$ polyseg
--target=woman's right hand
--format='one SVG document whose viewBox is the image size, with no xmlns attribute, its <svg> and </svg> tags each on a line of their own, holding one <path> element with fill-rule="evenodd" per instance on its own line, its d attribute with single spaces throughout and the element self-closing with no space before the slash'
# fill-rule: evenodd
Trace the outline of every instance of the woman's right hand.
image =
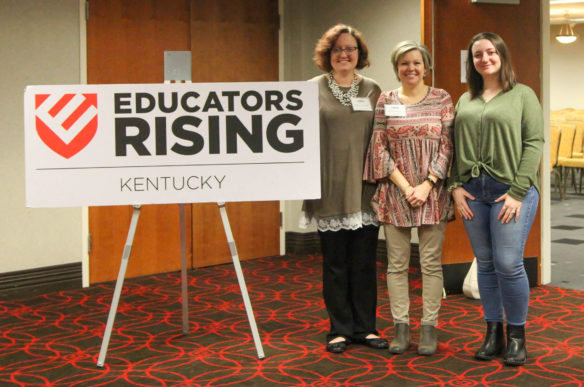
<svg viewBox="0 0 584 387">
<path fill-rule="evenodd" d="M 406 199 L 412 207 L 418 207 L 426 203 L 428 197 L 432 189 L 432 187 L 428 182 L 424 182 L 414 187 L 408 187 L 412 189 L 406 189 L 405 193 Z"/>
<path fill-rule="evenodd" d="M 464 219 L 468 220 L 472 219 L 474 215 L 467 203 L 467 199 L 474 200 L 476 198 L 472 195 L 462 187 L 457 187 L 452 191 L 452 195 L 457 208 L 459 213 Z"/>
</svg>

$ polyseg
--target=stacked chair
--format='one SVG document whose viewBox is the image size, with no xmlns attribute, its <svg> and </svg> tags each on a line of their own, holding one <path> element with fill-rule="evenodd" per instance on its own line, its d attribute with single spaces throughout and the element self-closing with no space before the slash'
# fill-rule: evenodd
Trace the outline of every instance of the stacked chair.
<svg viewBox="0 0 584 387">
<path fill-rule="evenodd" d="M 550 138 L 551 146 L 550 154 L 551 162 L 551 170 L 555 177 L 556 186 L 559 190 L 561 200 L 565 199 L 569 177 L 571 179 L 574 190 L 580 194 L 582 191 L 582 183 L 584 172 L 584 110 L 565 109 L 551 112 Z M 577 185 L 577 175 L 579 180 Z"/>
<path fill-rule="evenodd" d="M 557 164 L 558 160 L 558 153 L 561 133 L 560 126 L 551 123 L 550 128 L 550 154 L 551 170 L 551 174 L 555 176 L 554 180 L 556 188 L 556 190 L 560 192 L 561 199 L 563 199 L 563 192 L 561 189 L 561 175 Z"/>
</svg>

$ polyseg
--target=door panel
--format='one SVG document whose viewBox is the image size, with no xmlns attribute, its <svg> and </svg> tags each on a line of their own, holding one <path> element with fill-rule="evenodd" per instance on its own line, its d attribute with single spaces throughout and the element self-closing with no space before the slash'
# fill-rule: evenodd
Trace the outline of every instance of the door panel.
<svg viewBox="0 0 584 387">
<path fill-rule="evenodd" d="M 170 0 L 162 2 L 155 0 L 89 0 L 89 18 L 87 22 L 87 39 L 88 83 L 97 84 L 128 83 L 160 83 L 164 81 L 164 50 L 190 50 L 190 24 L 189 17 L 190 7 L 189 0 Z"/>
<path fill-rule="evenodd" d="M 269 0 L 221 0 L 193 1 L 191 9 L 191 41 L 193 82 L 278 81 L 278 16 L 277 1 Z M 245 259 L 279 254 L 279 235 L 280 219 L 278 202 L 240 202 L 226 204 L 227 211 L 240 258 Z M 229 262 L 231 258 L 216 204 L 193 204 L 193 246 L 194 266 L 206 266 L 219 263 Z"/>
<path fill-rule="evenodd" d="M 90 0 L 87 32 L 88 84 L 129 83 L 155 83 L 164 81 L 164 50 L 190 50 L 190 30 L 189 19 L 190 5 L 188 0 L 174 0 L 162 2 L 154 0 Z M 151 205 L 142 207 L 126 277 L 131 277 L 180 269 L 180 250 L 178 205 Z M 89 231 L 92 237 L 92 246 L 89 259 L 90 283 L 112 280 L 116 278 L 129 227 L 132 211 L 132 206 L 105 206 L 89 208 Z M 188 225 L 190 234 L 190 221 Z"/>
<path fill-rule="evenodd" d="M 265 1 L 269 6 L 252 1 L 225 2 L 185 0 L 89 0 L 89 17 L 87 24 L 88 83 L 97 84 L 120 83 L 160 83 L 164 81 L 164 51 L 191 51 L 191 38 L 197 42 L 193 49 L 193 81 L 238 81 L 277 80 L 278 55 L 277 26 L 274 31 L 274 24 L 253 26 L 259 14 L 269 13 L 277 21 L 277 1 Z M 126 277 L 180 270 L 179 205 L 149 205 L 142 207 Z M 90 284 L 116 279 L 132 213 L 132 206 L 106 206 L 89 208 L 89 230 L 92 237 L 92 248 L 90 254 Z M 228 207 L 235 238 L 243 258 L 260 257 L 279 253 L 279 208 L 272 203 L 230 203 Z M 211 214 L 200 214 L 187 204 L 187 250 L 189 267 L 193 267 L 193 249 L 198 252 L 194 265 L 200 266 L 222 262 L 230 259 L 216 204 L 206 204 L 207 209 Z M 262 40 L 259 45 L 252 44 L 245 46 L 246 56 L 237 59 L 238 68 L 224 66 L 223 62 L 234 62 L 230 57 L 228 48 L 235 46 L 228 41 L 234 36 L 226 28 L 235 24 L 246 27 L 237 34 L 251 33 L 252 40 L 265 35 L 271 38 Z M 213 17 L 206 17 L 206 29 L 198 31 L 199 24 L 191 26 L 194 9 L 213 10 Z M 203 67 L 198 66 L 196 58 L 201 58 L 200 51 L 206 49 L 216 51 L 205 59 Z M 270 66 L 253 66 L 258 60 L 256 55 L 261 55 Z M 266 229 L 260 233 L 254 232 L 258 226 Z M 200 242 L 201 246 L 193 245 L 193 238 Z M 271 49 L 266 49 L 265 44 L 274 44 Z M 222 251 L 217 261 L 215 251 Z M 259 235 L 271 241 L 258 240 Z M 258 69 L 258 76 L 250 69 Z M 259 31 L 268 26 L 270 31 Z M 198 233 L 192 226 L 193 221 L 197 227 Z"/>
<path fill-rule="evenodd" d="M 240 202 L 238 203 L 226 203 L 226 208 L 239 256 L 241 260 L 274 255 L 279 255 L 279 227 L 280 223 L 279 208 L 279 202 Z M 217 204 L 213 203 L 193 205 L 193 246 L 194 266 L 198 267 L 230 262 L 231 257 Z"/>
<path fill-rule="evenodd" d="M 191 10 L 191 26 L 192 68 L 193 82 L 199 82 L 278 81 L 278 16 L 277 1 L 271 0 L 212 0 L 194 1 Z"/>
<path fill-rule="evenodd" d="M 541 55 L 540 28 L 540 0 L 522 0 L 519 5 L 489 4 L 472 4 L 468 1 L 452 0 L 422 0 L 423 10 L 423 38 L 426 45 L 434 48 L 435 86 L 447 90 L 451 95 L 455 103 L 467 89 L 467 83 L 460 83 L 460 50 L 466 50 L 471 37 L 480 32 L 487 31 L 496 32 L 505 40 L 513 59 L 515 73 L 519 81 L 531 87 L 539 97 L 541 88 L 540 75 L 541 65 L 539 59 Z M 448 224 L 443 251 L 442 262 L 445 264 L 472 261 L 474 255 L 468 241 L 462 220 L 459 215 L 457 220 Z M 527 241 L 524 256 L 529 257 L 540 257 L 540 215 L 539 209 Z M 453 23 L 452 20 L 463 20 L 463 23 Z M 434 13 L 434 23 L 432 23 L 432 9 Z M 432 36 L 432 24 L 435 30 Z M 523 23 L 528 19 L 531 23 Z"/>
<path fill-rule="evenodd" d="M 127 278 L 162 272 L 180 270 L 179 205 L 142 205 L 126 276 Z M 123 252 L 133 210 L 131 206 L 89 207 L 89 228 L 92 239 L 92 248 L 90 254 L 90 284 L 117 279 L 121 256 Z M 187 240 L 187 260 L 191 260 L 191 238 Z M 190 232 L 190 209 L 187 213 L 187 237 Z"/>
</svg>

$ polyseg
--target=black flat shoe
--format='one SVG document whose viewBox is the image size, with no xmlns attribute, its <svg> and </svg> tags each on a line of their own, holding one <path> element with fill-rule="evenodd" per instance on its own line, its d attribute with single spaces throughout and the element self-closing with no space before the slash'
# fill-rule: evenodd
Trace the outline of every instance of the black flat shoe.
<svg viewBox="0 0 584 387">
<path fill-rule="evenodd" d="M 353 339 L 354 343 L 360 344 L 376 349 L 387 349 L 388 347 L 388 341 L 385 339 L 377 337 L 378 338 L 369 338 Z"/>
<path fill-rule="evenodd" d="M 326 349 L 328 352 L 335 353 L 342 353 L 346 350 L 347 346 L 347 341 L 339 341 L 341 342 L 336 342 L 332 343 L 330 342 L 326 344 Z"/>
</svg>

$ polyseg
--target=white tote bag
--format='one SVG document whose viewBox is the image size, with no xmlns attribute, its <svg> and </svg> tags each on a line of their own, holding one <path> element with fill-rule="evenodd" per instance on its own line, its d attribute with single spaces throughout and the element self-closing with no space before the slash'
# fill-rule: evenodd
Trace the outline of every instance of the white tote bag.
<svg viewBox="0 0 584 387">
<path fill-rule="evenodd" d="M 480 299 L 480 295 L 478 286 L 477 269 L 477 261 L 475 256 L 472 262 L 471 266 L 464 280 L 463 285 L 463 294 L 467 297 L 473 299 Z"/>
</svg>

